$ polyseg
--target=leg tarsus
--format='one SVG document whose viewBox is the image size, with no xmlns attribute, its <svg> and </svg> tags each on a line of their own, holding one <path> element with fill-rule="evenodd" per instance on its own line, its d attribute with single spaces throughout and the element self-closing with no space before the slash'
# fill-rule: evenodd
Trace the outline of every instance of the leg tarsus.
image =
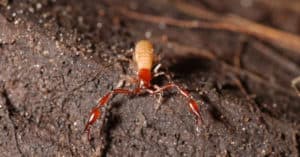
<svg viewBox="0 0 300 157">
<path fill-rule="evenodd" d="M 159 93 L 158 92 L 159 99 L 158 97 L 157 104 L 155 106 L 155 112 L 157 112 L 157 109 L 158 111 L 162 103 L 163 97 L 163 91 Z M 156 91 L 157 89 L 158 91 L 159 87 L 158 85 L 154 85 L 153 87 Z"/>
</svg>

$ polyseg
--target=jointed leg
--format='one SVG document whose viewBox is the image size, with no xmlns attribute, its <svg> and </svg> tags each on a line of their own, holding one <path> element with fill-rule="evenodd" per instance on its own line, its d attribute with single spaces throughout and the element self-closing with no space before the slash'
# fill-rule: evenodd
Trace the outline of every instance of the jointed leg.
<svg viewBox="0 0 300 157">
<path fill-rule="evenodd" d="M 139 80 L 138 78 L 127 75 L 122 75 L 121 74 L 120 79 L 116 86 L 114 87 L 117 88 L 122 88 L 123 85 L 128 86 L 128 84 L 139 84 Z"/>
<path fill-rule="evenodd" d="M 159 88 L 154 91 L 147 90 L 149 93 L 154 94 L 159 93 L 165 90 L 170 88 L 174 88 L 175 87 L 178 91 L 179 89 L 180 94 L 181 94 L 188 99 L 189 103 L 189 108 L 190 108 L 192 113 L 197 117 L 198 121 L 198 122 L 202 123 L 203 122 L 201 114 L 197 103 L 188 92 L 188 91 L 185 90 L 179 86 L 174 83 L 169 83 Z"/>
<path fill-rule="evenodd" d="M 88 121 L 85 127 L 85 131 L 88 133 L 88 137 L 90 137 L 90 126 L 94 124 L 97 120 L 99 117 L 100 119 L 101 113 L 100 108 L 105 106 L 109 100 L 114 96 L 112 95 L 119 94 L 138 94 L 140 91 L 139 87 L 134 90 L 122 89 L 118 88 L 120 89 L 115 89 L 110 92 L 109 92 L 99 100 L 98 105 L 92 109 L 89 120 Z"/>
<path fill-rule="evenodd" d="M 155 105 L 155 111 L 157 111 L 160 107 L 161 104 L 163 100 L 163 92 L 159 92 L 158 95 L 159 96 L 157 100 L 157 103 Z M 160 89 L 161 88 L 157 85 L 153 85 L 154 90 L 150 90 L 147 92 L 151 93 L 155 91 Z"/>
<path fill-rule="evenodd" d="M 168 81 L 171 81 L 171 79 L 170 75 L 169 75 L 164 72 L 163 71 L 159 72 L 161 65 L 162 64 L 158 64 L 154 67 L 153 72 L 153 78 L 160 77 L 158 76 L 163 76 L 167 78 Z"/>
</svg>

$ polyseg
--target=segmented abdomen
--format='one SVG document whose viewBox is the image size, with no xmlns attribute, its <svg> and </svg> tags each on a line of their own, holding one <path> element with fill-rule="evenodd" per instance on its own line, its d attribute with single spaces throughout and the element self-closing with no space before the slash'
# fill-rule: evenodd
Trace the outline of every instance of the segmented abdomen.
<svg viewBox="0 0 300 157">
<path fill-rule="evenodd" d="M 138 71 L 142 69 L 146 69 L 151 70 L 153 62 L 153 46 L 149 41 L 145 40 L 142 40 L 138 42 L 135 47 L 134 59 L 137 64 L 138 70 Z"/>
</svg>

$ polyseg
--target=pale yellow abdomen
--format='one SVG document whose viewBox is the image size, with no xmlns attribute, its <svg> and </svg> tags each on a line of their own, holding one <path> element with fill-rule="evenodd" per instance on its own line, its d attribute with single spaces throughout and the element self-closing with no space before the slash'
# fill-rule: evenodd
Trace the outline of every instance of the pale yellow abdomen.
<svg viewBox="0 0 300 157">
<path fill-rule="evenodd" d="M 136 47 L 135 45 L 134 59 L 137 65 L 138 71 L 142 69 L 147 69 L 151 71 L 152 66 L 153 62 L 153 56 L 154 58 L 153 49 L 153 45 L 147 40 L 139 40 L 141 41 L 137 42 Z"/>
</svg>

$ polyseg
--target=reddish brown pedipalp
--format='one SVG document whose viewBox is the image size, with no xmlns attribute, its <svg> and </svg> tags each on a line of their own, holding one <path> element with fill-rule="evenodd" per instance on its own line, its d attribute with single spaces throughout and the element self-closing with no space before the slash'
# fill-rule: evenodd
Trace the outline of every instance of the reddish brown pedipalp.
<svg viewBox="0 0 300 157">
<path fill-rule="evenodd" d="M 131 91 L 126 89 L 115 89 L 110 92 L 109 92 L 103 97 L 98 101 L 98 105 L 91 111 L 89 120 L 86 125 L 84 131 L 86 131 L 87 132 L 89 137 L 90 133 L 90 126 L 94 124 L 99 117 L 100 119 L 101 113 L 100 108 L 106 105 L 110 98 L 115 94 L 133 94 L 137 92 L 135 90 Z"/>
</svg>

